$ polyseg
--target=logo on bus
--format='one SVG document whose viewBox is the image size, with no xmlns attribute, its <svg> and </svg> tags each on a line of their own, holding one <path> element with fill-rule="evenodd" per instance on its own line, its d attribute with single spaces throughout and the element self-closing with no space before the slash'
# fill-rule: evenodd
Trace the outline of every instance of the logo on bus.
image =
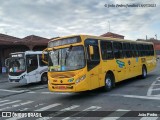
<svg viewBox="0 0 160 120">
<path fill-rule="evenodd" d="M 123 68 L 125 65 L 125 63 L 119 60 L 116 60 L 116 62 L 120 68 Z"/>
</svg>

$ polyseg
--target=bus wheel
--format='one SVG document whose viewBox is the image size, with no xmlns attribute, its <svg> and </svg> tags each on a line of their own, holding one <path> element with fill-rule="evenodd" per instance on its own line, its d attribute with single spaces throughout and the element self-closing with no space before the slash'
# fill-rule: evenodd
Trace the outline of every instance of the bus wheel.
<svg viewBox="0 0 160 120">
<path fill-rule="evenodd" d="M 147 76 L 147 70 L 145 66 L 143 66 L 142 69 L 142 76 L 141 74 L 142 79 L 145 79 Z"/>
<path fill-rule="evenodd" d="M 43 74 L 41 78 L 41 83 L 43 84 L 45 84 L 49 81 L 48 80 L 47 74 Z"/>
<path fill-rule="evenodd" d="M 114 76 L 111 74 L 107 73 L 106 77 L 105 78 L 105 83 L 104 90 L 106 91 L 110 91 L 114 86 Z"/>
</svg>

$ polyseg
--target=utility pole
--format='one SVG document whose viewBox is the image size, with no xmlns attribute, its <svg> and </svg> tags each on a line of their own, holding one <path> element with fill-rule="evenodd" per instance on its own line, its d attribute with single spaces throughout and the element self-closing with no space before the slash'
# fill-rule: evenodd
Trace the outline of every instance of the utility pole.
<svg viewBox="0 0 160 120">
<path fill-rule="evenodd" d="M 109 33 L 110 31 L 110 22 L 108 20 L 109 29 Z"/>
<path fill-rule="evenodd" d="M 147 34 L 146 36 L 146 41 L 147 39 Z"/>
<path fill-rule="evenodd" d="M 157 41 L 157 34 L 155 34 L 156 39 Z"/>
</svg>

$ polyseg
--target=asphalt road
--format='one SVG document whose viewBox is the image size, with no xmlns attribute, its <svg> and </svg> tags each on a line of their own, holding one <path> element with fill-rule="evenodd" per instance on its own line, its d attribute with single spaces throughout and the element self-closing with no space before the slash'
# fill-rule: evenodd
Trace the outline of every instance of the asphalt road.
<svg viewBox="0 0 160 120">
<path fill-rule="evenodd" d="M 70 120 L 129 120 L 127 119 L 136 120 L 160 120 L 159 114 L 160 115 L 160 61 L 158 65 L 154 72 L 149 73 L 146 79 L 133 78 L 120 83 L 116 84 L 116 88 L 109 92 L 102 92 L 101 89 L 79 93 L 53 93 L 48 91 L 47 85 L 37 84 L 22 85 L 9 83 L 5 77 L 0 77 L 0 112 L 8 111 L 7 112 L 13 111 L 12 112 L 18 111 L 24 113 L 26 111 L 35 112 L 40 111 L 42 112 L 42 116 L 43 115 L 47 114 L 47 116 L 42 118 L 39 117 L 35 118 L 24 118 L 18 117 L 14 118 L 6 117 L 0 118 L 0 120 L 16 120 L 20 119 L 27 120 Z M 143 116 L 133 117 L 140 113 L 144 113 Z M 159 115 L 157 117 L 156 114 L 157 112 Z M 42 111 L 48 111 L 43 113 Z M 5 113 L 2 114 L 5 116 Z"/>
</svg>

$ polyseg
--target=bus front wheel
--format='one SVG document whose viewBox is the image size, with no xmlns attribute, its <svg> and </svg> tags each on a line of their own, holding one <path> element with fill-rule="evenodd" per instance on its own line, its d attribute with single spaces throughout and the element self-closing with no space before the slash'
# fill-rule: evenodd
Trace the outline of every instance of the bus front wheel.
<svg viewBox="0 0 160 120">
<path fill-rule="evenodd" d="M 45 84 L 49 81 L 48 80 L 47 74 L 43 74 L 41 78 L 41 83 L 43 84 Z"/>
<path fill-rule="evenodd" d="M 114 78 L 113 74 L 107 73 L 105 79 L 105 83 L 104 90 L 106 91 L 110 91 L 114 86 Z"/>
</svg>

